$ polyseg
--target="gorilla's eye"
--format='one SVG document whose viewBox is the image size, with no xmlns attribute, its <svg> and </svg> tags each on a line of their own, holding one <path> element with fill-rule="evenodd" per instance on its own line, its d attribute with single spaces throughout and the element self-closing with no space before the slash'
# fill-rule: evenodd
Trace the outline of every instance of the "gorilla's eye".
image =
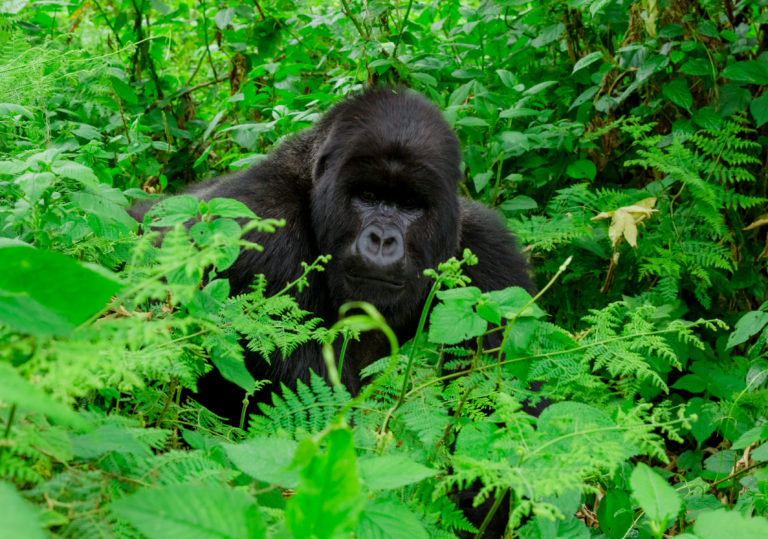
<svg viewBox="0 0 768 539">
<path fill-rule="evenodd" d="M 361 200 L 368 203 L 373 203 L 377 202 L 378 198 L 374 192 L 370 191 L 364 191 L 359 194 Z"/>
<path fill-rule="evenodd" d="M 421 206 L 420 202 L 416 198 L 412 197 L 409 197 L 402 200 L 400 204 L 403 208 L 408 210 L 417 209 Z"/>
</svg>

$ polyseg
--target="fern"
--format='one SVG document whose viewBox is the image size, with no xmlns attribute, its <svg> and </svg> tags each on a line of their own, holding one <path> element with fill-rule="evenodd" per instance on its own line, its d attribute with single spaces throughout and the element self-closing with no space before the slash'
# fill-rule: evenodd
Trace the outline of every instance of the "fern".
<svg viewBox="0 0 768 539">
<path fill-rule="evenodd" d="M 249 428 L 249 436 L 265 435 L 287 435 L 295 439 L 319 432 L 329 425 L 343 406 L 350 402 L 351 396 L 343 386 L 331 388 L 324 379 L 311 371 L 309 387 L 299 379 L 295 393 L 283 384 L 281 396 L 272 393 L 272 405 L 258 403 L 262 415 L 252 415 Z"/>
</svg>

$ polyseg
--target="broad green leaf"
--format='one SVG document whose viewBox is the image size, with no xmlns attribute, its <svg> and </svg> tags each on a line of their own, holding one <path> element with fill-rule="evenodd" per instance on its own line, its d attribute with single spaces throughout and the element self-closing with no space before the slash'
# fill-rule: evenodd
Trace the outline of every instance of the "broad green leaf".
<svg viewBox="0 0 768 539">
<path fill-rule="evenodd" d="M 681 108 L 687 111 L 691 108 L 693 100 L 692 96 L 688 88 L 686 80 L 681 77 L 662 85 L 662 92 L 668 99 Z"/>
<path fill-rule="evenodd" d="M 35 386 L 22 377 L 12 366 L 7 363 L 0 362 L 0 401 L 9 404 L 14 404 L 23 409 L 38 412 L 51 418 L 60 423 L 83 429 L 87 424 L 85 420 L 66 405 L 52 399 L 41 389 Z"/>
<path fill-rule="evenodd" d="M 723 479 L 729 475 L 733 469 L 737 460 L 737 456 L 735 450 L 722 450 L 708 457 L 704 461 L 704 467 L 705 473 L 701 475 L 707 479 L 716 480 Z"/>
<path fill-rule="evenodd" d="M 431 342 L 439 344 L 456 344 L 467 339 L 482 335 L 487 329 L 487 322 L 473 310 L 473 303 L 465 301 L 446 301 L 436 306 L 430 316 L 428 337 Z"/>
<path fill-rule="evenodd" d="M 748 430 L 739 436 L 737 440 L 732 443 L 731 449 L 737 450 L 741 449 L 745 449 L 749 446 L 756 443 L 761 440 L 761 435 L 762 427 L 758 426 Z"/>
<path fill-rule="evenodd" d="M 467 286 L 465 287 L 443 290 L 442 290 L 437 293 L 438 298 L 445 301 L 454 301 L 465 300 L 473 303 L 477 301 L 481 298 L 482 294 L 481 290 L 479 288 L 472 286 Z"/>
<path fill-rule="evenodd" d="M 516 76 L 511 72 L 507 70 L 503 69 L 497 69 L 496 72 L 500 80 L 505 87 L 512 89 L 517 83 Z"/>
<path fill-rule="evenodd" d="M 34 204 L 51 185 L 55 182 L 56 178 L 54 174 L 49 172 L 28 172 L 14 179 L 15 182 L 24 193 L 29 203 Z"/>
<path fill-rule="evenodd" d="M 473 80 L 460 86 L 453 91 L 450 96 L 448 100 L 448 105 L 453 106 L 462 105 L 468 98 L 475 84 Z"/>
<path fill-rule="evenodd" d="M 368 501 L 361 514 L 355 530 L 355 537 L 369 539 L 397 539 L 401 538 L 416 539 L 428 539 L 429 535 L 421 522 L 414 513 L 399 501 L 383 499 L 374 499 Z"/>
<path fill-rule="evenodd" d="M 574 73 L 586 67 L 599 60 L 603 57 L 603 53 L 600 51 L 596 51 L 585 56 L 577 61 L 574 65 L 572 71 Z"/>
<path fill-rule="evenodd" d="M 148 457 L 152 454 L 148 446 L 137 439 L 137 429 L 130 430 L 116 425 L 108 424 L 85 434 L 72 436 L 73 451 L 75 456 L 82 459 L 95 460 L 110 452 L 120 453 L 142 457 Z"/>
<path fill-rule="evenodd" d="M 10 175 L 12 176 L 20 173 L 26 170 L 28 165 L 23 161 L 15 159 L 6 160 L 0 161 L 0 175 Z"/>
<path fill-rule="evenodd" d="M 523 195 L 519 195 L 504 202 L 500 206 L 501 210 L 506 213 L 511 213 L 535 209 L 539 206 L 536 201 L 530 197 Z"/>
<path fill-rule="evenodd" d="M 694 393 L 702 393 L 706 388 L 707 384 L 707 380 L 698 374 L 686 374 L 679 378 L 671 387 L 676 389 L 680 389 Z"/>
<path fill-rule="evenodd" d="M 729 336 L 726 347 L 731 348 L 745 342 L 751 337 L 761 332 L 768 322 L 768 313 L 763 311 L 751 311 L 742 316 L 736 323 L 733 331 Z"/>
<path fill-rule="evenodd" d="M 57 160 L 52 164 L 51 168 L 53 172 L 63 177 L 73 179 L 81 183 L 86 186 L 95 187 L 99 184 L 99 180 L 94 173 L 91 168 L 73 161 Z"/>
<path fill-rule="evenodd" d="M 138 103 L 138 98 L 132 86 L 121 79 L 114 76 L 110 78 L 112 86 L 116 95 L 130 105 L 134 105 Z"/>
<path fill-rule="evenodd" d="M 438 80 L 433 76 L 426 73 L 414 72 L 410 74 L 411 78 L 412 78 L 424 85 L 430 87 L 434 87 L 438 85 Z"/>
<path fill-rule="evenodd" d="M 571 110 L 580 106 L 584 103 L 590 100 L 597 94 L 600 89 L 600 85 L 596 85 L 586 89 L 572 102 L 568 110 Z"/>
<path fill-rule="evenodd" d="M 587 179 L 591 181 L 595 179 L 597 172 L 596 166 L 591 160 L 585 159 L 580 159 L 568 165 L 566 172 L 571 178 L 580 179 Z"/>
<path fill-rule="evenodd" d="M 632 526 L 634 521 L 634 512 L 632 503 L 629 496 L 625 491 L 613 489 L 608 491 L 601 501 L 597 513 L 600 528 L 606 536 L 612 539 L 622 539 L 627 533 Z"/>
<path fill-rule="evenodd" d="M 488 127 L 488 122 L 480 118 L 472 117 L 464 117 L 457 120 L 456 124 L 461 126 L 470 127 Z"/>
<path fill-rule="evenodd" d="M 630 484 L 633 495 L 652 522 L 651 526 L 656 534 L 664 530 L 673 523 L 682 506 L 681 497 L 663 478 L 644 463 L 638 463 L 630 478 Z"/>
<path fill-rule="evenodd" d="M 513 131 L 506 131 L 499 134 L 503 149 L 512 156 L 517 156 L 522 154 L 530 149 L 531 145 L 528 138 L 524 133 Z"/>
<path fill-rule="evenodd" d="M 542 318 L 547 314 L 534 303 L 531 303 L 531 295 L 521 287 L 514 286 L 504 289 L 492 291 L 488 293 L 489 300 L 498 304 L 502 309 L 503 314 L 505 318 L 512 318 L 516 316 Z M 527 307 L 521 312 L 520 312 L 523 307 Z"/>
<path fill-rule="evenodd" d="M 563 23 L 558 23 L 541 29 L 536 37 L 530 42 L 530 46 L 535 47 L 540 47 L 545 46 L 560 39 L 566 27 Z"/>
<path fill-rule="evenodd" d="M 150 6 L 157 11 L 162 15 L 166 15 L 171 13 L 172 9 L 166 3 L 161 0 L 150 0 Z"/>
<path fill-rule="evenodd" d="M 655 54 L 648 57 L 640 66 L 637 71 L 636 80 L 639 82 L 643 81 L 655 73 L 660 71 L 668 65 L 669 61 L 668 57 L 660 54 Z"/>
<path fill-rule="evenodd" d="M 44 539 L 49 536 L 44 531 L 38 517 L 38 511 L 22 497 L 10 483 L 0 480 L 0 524 L 3 537 L 25 539 Z"/>
<path fill-rule="evenodd" d="M 108 192 L 100 191 L 93 192 L 89 191 L 74 192 L 71 196 L 72 204 L 85 212 L 87 216 L 89 225 L 98 236 L 116 241 L 134 231 L 139 227 L 134 218 L 129 215 L 123 206 L 118 204 L 110 197 Z M 94 216 L 99 218 L 94 220 Z"/>
<path fill-rule="evenodd" d="M 486 171 L 488 172 L 479 173 L 472 176 L 472 180 L 475 188 L 477 192 L 481 192 L 488 184 L 493 175 L 493 171 Z"/>
<path fill-rule="evenodd" d="M 558 84 L 558 81 L 551 80 L 549 81 L 541 82 L 525 90 L 523 93 L 524 96 L 530 96 L 535 95 L 549 88 Z"/>
<path fill-rule="evenodd" d="M 701 58 L 690 58 L 680 66 L 680 72 L 684 74 L 698 76 L 711 76 L 713 73 L 713 68 L 711 63 L 707 59 Z"/>
<path fill-rule="evenodd" d="M 196 198 L 190 195 L 180 195 L 161 200 L 148 211 L 145 216 L 145 222 L 149 222 L 152 227 L 167 227 L 183 223 L 197 216 L 200 203 Z"/>
<path fill-rule="evenodd" d="M 718 425 L 717 418 L 718 412 L 716 404 L 710 401 L 706 401 L 699 397 L 695 397 L 689 400 L 686 410 L 687 414 L 696 414 L 697 418 L 692 424 L 691 432 L 696 440 L 700 443 L 705 441 L 716 430 Z"/>
<path fill-rule="evenodd" d="M 767 122 L 768 122 L 768 93 L 763 94 L 763 95 L 752 100 L 749 108 L 751 114 L 755 121 L 755 126 L 759 128 Z"/>
<path fill-rule="evenodd" d="M 267 536 L 264 520 L 253 498 L 244 491 L 216 483 L 202 484 L 179 484 L 156 488 L 143 488 L 131 495 L 113 502 L 109 506 L 112 512 L 121 520 L 131 525 L 149 539 L 165 539 L 173 537 L 188 539 L 220 539 L 224 538 L 243 539 L 257 539 Z"/>
<path fill-rule="evenodd" d="M 213 244 L 216 236 L 219 235 L 231 238 L 240 236 L 241 230 L 240 226 L 233 219 L 225 218 L 220 218 L 210 222 L 199 222 L 190 227 L 190 235 L 199 246 L 203 247 Z"/>
<path fill-rule="evenodd" d="M 694 524 L 694 531 L 700 539 L 721 539 L 725 538 L 752 539 L 765 539 L 768 535 L 768 520 L 760 516 L 746 517 L 736 511 L 729 511 L 724 508 L 716 511 L 701 513 Z"/>
<path fill-rule="evenodd" d="M 476 305 L 476 310 L 479 316 L 481 316 L 484 320 L 497 325 L 501 323 L 502 314 L 500 306 L 493 302 L 481 302 Z"/>
<path fill-rule="evenodd" d="M 280 438 L 255 437 L 238 444 L 222 444 L 227 456 L 239 470 L 258 480 L 287 488 L 295 488 L 299 482 L 299 473 L 297 469 L 290 467 L 299 444 L 293 440 Z"/>
<path fill-rule="evenodd" d="M 287 527 L 294 537 L 326 539 L 337 537 L 346 537 L 353 531 L 366 499 L 360 493 L 355 451 L 351 429 L 334 428 L 323 439 L 326 443 L 322 449 L 310 438 L 303 440 L 298 447 L 293 465 L 299 470 L 300 478 L 295 494 L 287 501 L 285 514 Z"/>
<path fill-rule="evenodd" d="M 519 118 L 539 115 L 542 111 L 533 108 L 521 107 L 516 106 L 506 109 L 499 114 L 500 118 Z"/>
<path fill-rule="evenodd" d="M 59 253 L 45 251 L 26 246 L 0 246 L 0 259 L 4 261 L 0 268 L 0 321 L 18 331 L 39 335 L 64 335 L 99 311 L 122 286 L 119 282 L 108 276 L 105 269 L 101 274 L 82 266 L 69 257 Z M 32 321 L 27 313 L 28 308 L 33 310 L 40 319 Z"/>
<path fill-rule="evenodd" d="M 763 85 L 768 85 L 768 66 L 761 62 L 756 60 L 747 60 L 733 63 L 727 66 L 720 74 L 724 77 L 740 83 Z"/>
<path fill-rule="evenodd" d="M 256 151 L 259 137 L 263 133 L 268 132 L 274 129 L 275 122 L 265 122 L 261 123 L 247 123 L 234 126 L 221 130 L 221 133 L 231 132 L 231 137 L 234 142 L 246 149 L 250 151 Z"/>
<path fill-rule="evenodd" d="M 15 116 L 19 115 L 27 118 L 31 120 L 34 119 L 34 116 L 30 110 L 22 106 L 17 104 L 7 103 L 0 103 L 0 117 Z"/>
<path fill-rule="evenodd" d="M 225 30 L 232 22 L 234 18 L 235 14 L 235 8 L 226 8 L 218 11 L 215 16 L 215 23 L 217 27 L 221 30 Z"/>
<path fill-rule="evenodd" d="M 245 365 L 241 347 L 235 335 L 227 334 L 222 337 L 216 335 L 212 335 L 206 341 L 206 347 L 210 352 L 211 361 L 225 379 L 234 383 L 249 393 L 253 392 L 256 382 L 253 376 Z"/>
<path fill-rule="evenodd" d="M 699 126 L 706 129 L 714 131 L 721 127 L 723 120 L 722 116 L 712 107 L 704 107 L 697 110 L 692 114 L 692 120 Z"/>
<path fill-rule="evenodd" d="M 756 462 L 763 462 L 768 461 L 768 443 L 764 443 L 753 450 L 750 454 L 751 458 Z"/>
<path fill-rule="evenodd" d="M 403 456 L 395 455 L 386 456 L 368 458 L 359 461 L 360 475 L 364 483 L 372 490 L 384 490 L 395 489 L 410 484 L 418 482 L 428 477 L 432 477 L 441 472 L 427 467 Z"/>
</svg>

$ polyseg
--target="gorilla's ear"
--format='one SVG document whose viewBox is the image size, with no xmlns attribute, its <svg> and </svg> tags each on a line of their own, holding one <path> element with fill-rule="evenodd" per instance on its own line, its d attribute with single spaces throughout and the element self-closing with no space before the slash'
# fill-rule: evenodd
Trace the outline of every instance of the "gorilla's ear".
<svg viewBox="0 0 768 539">
<path fill-rule="evenodd" d="M 324 148 L 319 154 L 313 166 L 312 177 L 313 183 L 316 183 L 319 178 L 325 173 L 328 167 L 328 162 L 330 155 Z"/>
</svg>

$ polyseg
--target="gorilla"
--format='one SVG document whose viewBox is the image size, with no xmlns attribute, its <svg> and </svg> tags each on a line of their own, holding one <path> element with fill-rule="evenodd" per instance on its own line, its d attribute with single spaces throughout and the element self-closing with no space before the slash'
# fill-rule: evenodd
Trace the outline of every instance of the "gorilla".
<svg viewBox="0 0 768 539">
<path fill-rule="evenodd" d="M 399 87 L 365 91 L 332 107 L 315 125 L 283 143 L 262 162 L 243 171 L 201 182 L 185 192 L 203 200 L 224 196 L 242 201 L 261 218 L 284 218 L 287 225 L 273 234 L 250 232 L 247 238 L 264 246 L 263 251 L 245 250 L 222 276 L 229 279 L 233 295 L 247 291 L 256 273 L 264 274 L 268 284 L 267 294 L 275 293 L 302 274 L 301 262 L 311 262 L 324 253 L 333 255 L 324 272 L 309 274 L 310 286 L 296 296 L 301 307 L 322 318 L 329 325 L 335 322 L 341 305 L 352 300 L 371 302 L 383 315 L 402 342 L 413 336 L 432 281 L 423 275 L 423 271 L 470 248 L 480 261 L 464 271 L 483 292 L 518 285 L 530 291 L 532 286 L 525 261 L 515 246 L 515 241 L 493 210 L 456 195 L 462 177 L 459 142 L 438 108 L 417 93 Z M 325 374 L 325 366 L 318 343 L 306 343 L 285 359 L 267 363 L 254 352 L 246 352 L 246 362 L 254 377 L 294 385 L 297 379 L 308 380 L 310 369 Z M 341 381 L 354 394 L 360 388 L 359 370 L 389 353 L 387 342 L 376 332 L 369 332 L 348 345 Z M 243 391 L 214 373 L 201 379 L 199 400 L 215 412 L 229 418 L 239 418 Z M 132 214 L 139 219 L 149 207 L 136 206 Z"/>
</svg>

